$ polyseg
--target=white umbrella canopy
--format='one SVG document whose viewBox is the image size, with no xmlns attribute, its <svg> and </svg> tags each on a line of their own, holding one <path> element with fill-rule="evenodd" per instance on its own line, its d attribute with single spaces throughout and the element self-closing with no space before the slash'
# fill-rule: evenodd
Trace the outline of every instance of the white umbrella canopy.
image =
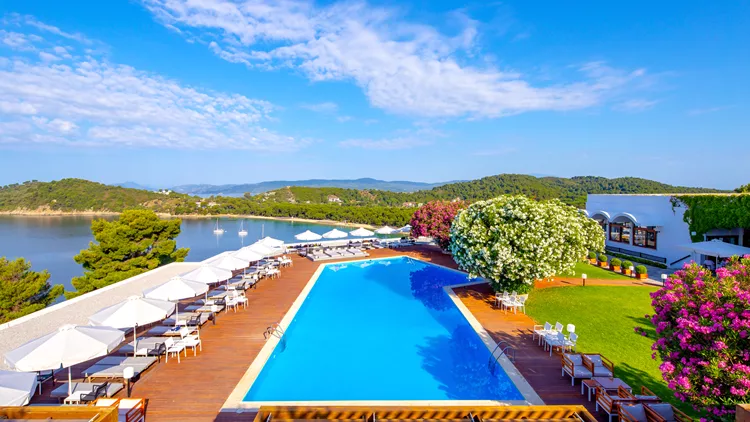
<svg viewBox="0 0 750 422">
<path fill-rule="evenodd" d="M 88 318 L 93 325 L 106 326 L 123 329 L 152 323 L 166 318 L 170 315 L 175 312 L 176 306 L 174 303 L 163 300 L 147 298 L 140 296 L 132 296 L 124 301 L 102 309 Z"/>
<path fill-rule="evenodd" d="M 124 333 L 120 330 L 110 327 L 64 325 L 54 332 L 30 341 L 19 347 L 5 354 L 5 361 L 11 369 L 32 372 L 58 369 L 62 367 L 68 367 L 107 354 L 124 340 Z"/>
<path fill-rule="evenodd" d="M 373 236 L 374 232 L 371 231 L 360 227 L 360 228 L 357 229 L 349 233 L 350 235 L 360 237 Z"/>
<path fill-rule="evenodd" d="M 69 367 L 69 393 L 71 393 L 71 380 L 70 366 L 108 354 L 124 340 L 124 332 L 111 327 L 64 325 L 54 332 L 30 341 L 19 347 L 5 354 L 5 362 L 12 369 L 32 372 L 58 369 L 62 367 Z"/>
<path fill-rule="evenodd" d="M 250 250 L 260 254 L 264 256 L 268 256 L 274 254 L 279 249 L 275 249 L 267 246 L 257 242 L 247 247 Z"/>
<path fill-rule="evenodd" d="M 0 406 L 24 406 L 28 404 L 36 389 L 37 373 L 9 371 L 0 370 Z"/>
<path fill-rule="evenodd" d="M 261 253 L 257 252 L 249 247 L 244 247 L 233 253 L 234 256 L 249 262 L 253 262 L 261 260 L 266 256 Z"/>
<path fill-rule="evenodd" d="M 283 248 L 285 242 L 281 240 L 276 239 L 267 236 L 262 239 L 255 243 L 258 243 L 267 246 L 271 248 Z"/>
<path fill-rule="evenodd" d="M 318 240 L 322 238 L 322 236 L 309 230 L 307 230 L 294 236 L 297 240 L 306 241 L 313 241 Z"/>
<path fill-rule="evenodd" d="M 395 232 L 400 233 L 410 233 L 412 227 L 408 224 L 396 230 Z"/>
<path fill-rule="evenodd" d="M 232 254 L 226 254 L 207 262 L 207 264 L 219 268 L 231 271 L 235 271 L 246 268 L 250 266 L 249 261 L 240 258 Z"/>
<path fill-rule="evenodd" d="M 322 235 L 323 238 L 330 239 L 335 239 L 344 238 L 348 236 L 349 235 L 345 232 L 337 229 L 333 229 L 333 230 L 327 232 Z"/>
<path fill-rule="evenodd" d="M 395 229 L 390 227 L 386 225 L 387 226 L 384 226 L 375 230 L 375 233 L 380 234 L 386 235 L 394 233 L 397 230 Z"/>
<path fill-rule="evenodd" d="M 197 268 L 181 275 L 181 277 L 192 281 L 196 281 L 207 284 L 212 284 L 217 283 L 231 279 L 233 275 L 231 271 L 213 266 L 205 264 Z"/>
<path fill-rule="evenodd" d="M 175 301 L 195 297 L 203 294 L 208 291 L 208 285 L 200 282 L 189 280 L 179 276 L 175 276 L 166 282 L 150 289 L 144 290 L 144 297 L 154 299 L 169 301 Z"/>
</svg>

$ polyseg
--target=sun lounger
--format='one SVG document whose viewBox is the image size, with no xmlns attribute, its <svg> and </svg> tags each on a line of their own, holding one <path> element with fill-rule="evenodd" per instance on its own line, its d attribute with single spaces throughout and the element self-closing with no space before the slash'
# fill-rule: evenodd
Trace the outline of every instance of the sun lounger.
<svg viewBox="0 0 750 422">
<path fill-rule="evenodd" d="M 100 385 L 103 383 L 76 382 L 73 382 L 71 388 L 72 392 L 79 392 L 88 393 L 93 391 L 95 387 Z M 68 389 L 68 383 L 66 382 L 60 385 L 52 391 L 50 393 L 50 397 L 61 399 L 69 396 Z M 111 397 L 124 388 L 123 383 L 108 383 L 107 388 L 107 396 Z"/>
<path fill-rule="evenodd" d="M 135 345 L 133 341 L 121 347 L 118 350 L 119 353 L 128 354 L 134 354 L 134 351 L 136 356 L 147 356 L 150 349 L 151 350 L 156 349 L 159 344 L 164 344 L 169 337 L 139 337 L 138 340 L 138 349 L 134 350 Z"/>
<path fill-rule="evenodd" d="M 620 406 L 626 404 L 632 404 L 637 403 L 637 400 L 629 398 L 625 398 L 621 397 L 617 394 L 612 395 L 601 387 L 596 387 L 596 411 L 603 410 L 608 414 L 608 422 L 612 422 L 612 416 L 618 416 Z"/>
<path fill-rule="evenodd" d="M 129 367 L 133 368 L 136 377 L 151 366 L 157 361 L 157 357 L 134 357 L 108 356 L 83 371 L 84 376 L 89 379 L 96 378 L 123 378 L 124 369 Z"/>
<path fill-rule="evenodd" d="M 583 364 L 588 370 L 592 372 L 595 377 L 613 377 L 614 370 L 614 366 L 613 362 L 599 354 L 583 354 Z"/>
<path fill-rule="evenodd" d="M 145 399 L 139 398 L 123 398 L 119 399 L 109 398 L 98 398 L 93 404 L 93 406 L 110 407 L 115 405 L 118 409 L 118 421 L 125 422 L 144 422 L 146 409 L 145 403 Z"/>
<path fill-rule="evenodd" d="M 692 419 L 683 412 L 668 403 L 660 403 L 656 404 L 652 403 L 648 403 L 644 405 L 649 422 L 683 422 L 692 421 Z"/>
<path fill-rule="evenodd" d="M 172 326 L 177 325 L 196 325 L 194 324 L 189 324 L 189 320 L 192 318 L 198 318 L 197 322 L 201 325 L 205 324 L 209 319 L 209 313 L 204 313 L 191 312 L 187 313 L 180 313 L 178 317 L 179 318 L 176 323 L 174 317 L 168 318 L 162 321 L 162 325 Z"/>
</svg>

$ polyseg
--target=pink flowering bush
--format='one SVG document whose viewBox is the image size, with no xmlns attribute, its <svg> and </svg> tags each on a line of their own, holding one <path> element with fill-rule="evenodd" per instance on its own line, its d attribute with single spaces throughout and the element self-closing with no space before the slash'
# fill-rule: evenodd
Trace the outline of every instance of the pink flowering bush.
<svg viewBox="0 0 750 422">
<path fill-rule="evenodd" d="M 750 402 L 750 254 L 742 258 L 736 257 L 730 260 L 725 267 L 717 270 L 716 275 L 694 263 L 688 264 L 669 278 L 663 288 L 651 294 L 655 314 L 651 317 L 657 339 L 652 348 L 663 362 L 660 367 L 665 381 L 678 399 L 690 403 L 698 410 L 708 412 L 710 420 L 734 420 L 734 404 Z"/>
<path fill-rule="evenodd" d="M 423 236 L 428 237 L 432 237 L 443 250 L 447 249 L 450 242 L 450 231 L 452 223 L 457 213 L 466 207 L 466 203 L 459 201 L 454 202 L 444 201 L 433 201 L 427 203 L 415 211 L 410 223 L 411 227 L 411 236 L 416 237 Z"/>
</svg>

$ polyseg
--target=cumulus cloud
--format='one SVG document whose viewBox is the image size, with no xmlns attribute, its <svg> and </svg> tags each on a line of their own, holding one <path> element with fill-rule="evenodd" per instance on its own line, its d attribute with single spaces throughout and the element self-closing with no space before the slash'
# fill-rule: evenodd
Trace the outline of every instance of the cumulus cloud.
<svg viewBox="0 0 750 422">
<path fill-rule="evenodd" d="M 113 63 L 96 56 L 76 57 L 69 53 L 72 47 L 56 46 L 38 54 L 13 57 L 0 61 L 0 143 L 51 143 L 78 146 L 144 146 L 170 148 L 224 148 L 266 150 L 295 150 L 308 142 L 277 133 L 264 127 L 264 122 L 271 122 L 275 106 L 268 102 L 237 94 L 208 91 L 184 85 L 176 81 L 120 64 Z M 65 32 L 28 17 L 21 17 L 27 25 L 50 33 L 49 37 L 86 44 L 91 42 L 82 35 Z"/>
<path fill-rule="evenodd" d="M 362 89 L 372 105 L 396 113 L 432 117 L 496 117 L 537 110 L 567 110 L 591 107 L 604 101 L 608 95 L 645 74 L 644 70 L 622 71 L 598 62 L 580 65 L 572 82 L 535 86 L 523 75 L 489 66 L 480 58 L 478 66 L 464 63 L 476 48 L 477 24 L 464 15 L 462 31 L 450 37 L 429 26 L 403 21 L 397 10 L 371 6 L 363 2 L 341 2 L 319 7 L 305 0 L 236 1 L 222 0 L 142 0 L 143 4 L 164 24 L 194 32 L 219 56 L 226 60 L 260 68 L 290 67 L 298 69 L 313 81 L 336 80 L 351 80 Z"/>
</svg>

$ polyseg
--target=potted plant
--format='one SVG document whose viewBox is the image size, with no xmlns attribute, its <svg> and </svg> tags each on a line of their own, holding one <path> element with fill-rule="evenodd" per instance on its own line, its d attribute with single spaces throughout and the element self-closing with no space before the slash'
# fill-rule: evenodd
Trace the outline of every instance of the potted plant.
<svg viewBox="0 0 750 422">
<path fill-rule="evenodd" d="M 588 254 L 588 257 L 590 264 L 595 265 L 597 265 L 597 256 L 596 252 L 592 251 L 591 250 Z"/>
<path fill-rule="evenodd" d="M 600 254 L 598 258 L 599 258 L 599 263 L 600 267 L 604 268 L 608 268 L 608 257 L 604 254 Z"/>
<path fill-rule="evenodd" d="M 643 265 L 637 265 L 639 266 L 635 267 L 636 275 L 638 279 L 646 279 L 648 275 L 647 272 L 647 267 Z"/>
<path fill-rule="evenodd" d="M 615 272 L 620 272 L 621 270 L 621 264 L 622 264 L 621 260 L 617 258 L 613 258 L 610 264 L 610 269 Z"/>
<path fill-rule="evenodd" d="M 627 261 L 623 261 L 622 266 L 622 273 L 625 275 L 630 276 L 631 274 L 630 266 L 631 268 L 633 265 L 634 264 L 630 261 L 626 260 Z"/>
</svg>

